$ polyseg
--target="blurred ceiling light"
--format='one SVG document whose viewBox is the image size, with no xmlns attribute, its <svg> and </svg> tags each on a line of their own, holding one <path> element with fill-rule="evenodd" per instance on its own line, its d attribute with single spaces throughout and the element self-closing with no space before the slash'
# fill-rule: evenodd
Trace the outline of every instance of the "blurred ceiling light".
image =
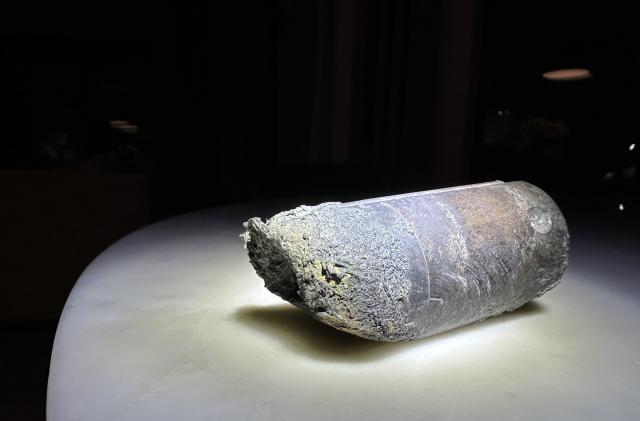
<svg viewBox="0 0 640 421">
<path fill-rule="evenodd" d="M 542 77 L 548 80 L 557 81 L 570 81 L 583 80 L 591 78 L 592 76 L 591 72 L 587 69 L 581 68 L 575 68 L 571 69 L 562 69 L 550 71 L 543 73 Z"/>
<path fill-rule="evenodd" d="M 118 128 L 121 126 L 130 124 L 130 122 L 126 120 L 111 120 L 110 122 L 110 126 L 113 128 Z"/>
</svg>

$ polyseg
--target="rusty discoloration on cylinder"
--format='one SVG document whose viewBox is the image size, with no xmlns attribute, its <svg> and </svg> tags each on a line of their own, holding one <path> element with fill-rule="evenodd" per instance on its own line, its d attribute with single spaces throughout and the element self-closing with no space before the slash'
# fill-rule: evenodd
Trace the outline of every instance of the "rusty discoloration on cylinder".
<svg viewBox="0 0 640 421">
<path fill-rule="evenodd" d="M 308 312 L 317 319 L 338 329 L 372 340 L 395 341 L 421 338 L 513 310 L 558 285 L 568 261 L 569 236 L 564 218 L 553 200 L 537 187 L 523 181 L 507 183 L 498 182 L 399 195 L 346 203 L 332 202 L 314 206 L 303 206 L 277 214 L 265 222 L 255 217 L 246 222 L 244 237 L 251 263 L 270 291 Z"/>
</svg>

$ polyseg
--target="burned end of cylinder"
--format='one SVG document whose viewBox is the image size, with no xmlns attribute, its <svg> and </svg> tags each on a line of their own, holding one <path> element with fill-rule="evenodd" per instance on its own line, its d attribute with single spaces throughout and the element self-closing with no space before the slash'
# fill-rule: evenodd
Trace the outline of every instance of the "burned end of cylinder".
<svg viewBox="0 0 640 421">
<path fill-rule="evenodd" d="M 387 213 L 378 215 L 376 220 L 372 221 L 368 209 L 359 207 L 343 207 L 333 202 L 313 207 L 301 207 L 274 215 L 266 223 L 255 217 L 245 223 L 246 230 L 243 236 L 251 262 L 259 276 L 263 278 L 267 289 L 309 313 L 313 317 L 335 328 L 367 339 L 395 341 L 413 337 L 412 324 L 403 305 L 398 302 L 406 302 L 411 290 L 410 280 L 405 276 L 409 263 L 405 248 L 406 244 L 394 230 L 400 230 L 403 236 L 408 236 L 405 227 L 392 224 L 388 227 L 381 223 L 389 218 Z M 407 237 L 406 242 L 413 244 L 413 238 Z"/>
<path fill-rule="evenodd" d="M 257 273 L 264 281 L 267 289 L 287 301 L 299 306 L 301 303 L 296 276 L 286 252 L 282 245 L 282 239 L 272 233 L 267 224 L 256 217 L 244 222 L 245 232 L 240 236 L 244 239 L 251 263 Z"/>
</svg>

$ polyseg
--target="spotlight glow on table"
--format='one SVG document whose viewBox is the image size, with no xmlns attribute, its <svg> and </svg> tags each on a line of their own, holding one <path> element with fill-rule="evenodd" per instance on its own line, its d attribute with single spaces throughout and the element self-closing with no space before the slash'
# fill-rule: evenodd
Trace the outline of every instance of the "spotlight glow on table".
<svg viewBox="0 0 640 421">
<path fill-rule="evenodd" d="M 622 249 L 608 243 L 609 236 L 597 236 L 590 249 L 576 235 L 567 272 L 557 288 L 519 310 L 423 340 L 400 343 L 381 343 L 358 338 L 321 324 L 267 291 L 251 266 L 238 236 L 242 229 L 241 222 L 254 215 L 270 215 L 290 204 L 260 210 L 256 205 L 224 208 L 181 216 L 138 230 L 108 248 L 87 267 L 71 292 L 61 317 L 53 347 L 47 396 L 48 421 L 79 420 L 336 420 L 514 419 L 525 420 L 554 419 L 634 419 L 640 412 L 640 332 L 637 325 L 640 316 L 637 256 L 623 257 Z M 622 281 L 625 288 L 611 286 Z"/>
</svg>

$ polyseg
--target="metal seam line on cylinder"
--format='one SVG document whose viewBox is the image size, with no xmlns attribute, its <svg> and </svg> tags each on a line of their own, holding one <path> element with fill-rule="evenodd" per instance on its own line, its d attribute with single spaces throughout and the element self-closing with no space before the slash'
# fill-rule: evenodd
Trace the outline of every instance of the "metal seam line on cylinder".
<svg viewBox="0 0 640 421">
<path fill-rule="evenodd" d="M 424 249 L 420 240 L 414 233 L 414 237 L 419 247 L 423 257 L 426 268 L 425 274 L 426 274 L 425 278 L 427 282 L 427 292 L 428 296 L 426 306 L 427 304 L 427 310 L 431 299 L 431 293 L 429 271 L 429 265 L 425 254 Z M 387 203 L 382 203 L 387 206 L 397 213 L 403 220 L 405 220 L 408 225 L 412 225 L 396 208 L 391 205 Z"/>
</svg>

